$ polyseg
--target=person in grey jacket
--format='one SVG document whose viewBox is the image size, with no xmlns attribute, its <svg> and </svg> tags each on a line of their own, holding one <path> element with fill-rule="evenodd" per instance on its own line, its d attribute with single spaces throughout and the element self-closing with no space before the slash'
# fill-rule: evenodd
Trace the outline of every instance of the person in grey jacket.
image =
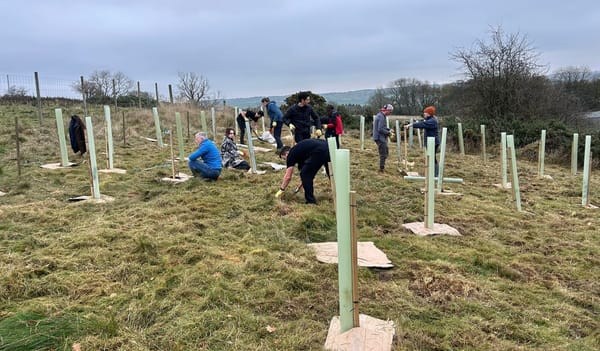
<svg viewBox="0 0 600 351">
<path fill-rule="evenodd" d="M 380 112 L 375 116 L 373 132 L 373 139 L 378 146 L 379 160 L 379 172 L 383 174 L 385 167 L 385 162 L 388 156 L 389 152 L 387 142 L 387 138 L 393 134 L 393 130 L 387 127 L 387 123 L 386 122 L 387 116 L 391 114 L 394 108 L 391 104 L 385 104 L 380 110 Z"/>
</svg>

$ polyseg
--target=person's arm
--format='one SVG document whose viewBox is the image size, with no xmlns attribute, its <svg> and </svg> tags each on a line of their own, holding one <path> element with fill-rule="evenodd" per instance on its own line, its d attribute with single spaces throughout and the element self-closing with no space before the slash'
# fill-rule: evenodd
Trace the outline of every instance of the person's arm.
<svg viewBox="0 0 600 351">
<path fill-rule="evenodd" d="M 280 190 L 284 191 L 286 189 L 290 182 L 292 178 L 294 167 L 293 165 L 287 168 L 282 181 L 280 188 Z"/>
<path fill-rule="evenodd" d="M 321 129 L 322 127 L 321 121 L 319 117 L 316 113 L 311 106 L 310 114 L 312 118 L 315 123 L 316 130 L 317 129 Z"/>
<path fill-rule="evenodd" d="M 379 133 L 385 136 L 389 136 L 390 134 L 390 129 L 386 127 L 384 122 L 384 118 L 378 118 L 377 121 L 376 125 L 379 129 L 378 130 Z"/>
<path fill-rule="evenodd" d="M 289 126 L 291 123 L 291 118 L 293 106 L 289 108 L 288 109 L 284 115 L 283 116 L 283 123 Z"/>
<path fill-rule="evenodd" d="M 204 150 L 204 149 L 202 146 L 203 143 L 201 143 L 198 147 L 193 153 L 188 156 L 188 160 L 193 161 L 194 161 L 203 156 Z"/>
</svg>

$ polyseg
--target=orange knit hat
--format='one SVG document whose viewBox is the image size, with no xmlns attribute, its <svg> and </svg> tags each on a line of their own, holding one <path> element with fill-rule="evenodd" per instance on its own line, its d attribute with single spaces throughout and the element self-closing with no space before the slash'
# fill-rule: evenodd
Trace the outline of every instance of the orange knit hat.
<svg viewBox="0 0 600 351">
<path fill-rule="evenodd" d="M 433 106 L 429 106 L 425 108 L 423 112 L 426 113 L 427 113 L 432 116 L 434 116 L 436 112 L 435 107 Z"/>
</svg>

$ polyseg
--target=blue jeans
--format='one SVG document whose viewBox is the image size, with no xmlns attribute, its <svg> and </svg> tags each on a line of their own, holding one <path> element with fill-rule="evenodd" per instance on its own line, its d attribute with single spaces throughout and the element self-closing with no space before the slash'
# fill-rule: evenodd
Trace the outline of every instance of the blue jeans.
<svg viewBox="0 0 600 351">
<path fill-rule="evenodd" d="M 212 168 L 205 163 L 201 161 L 197 160 L 190 160 L 188 163 L 189 167 L 192 172 L 194 176 L 199 176 L 204 178 L 216 180 L 219 176 L 221 172 L 221 169 Z"/>
<path fill-rule="evenodd" d="M 273 137 L 274 137 L 276 141 L 277 149 L 281 149 L 283 146 L 282 140 L 281 139 L 281 135 L 283 122 L 277 122 L 277 126 L 275 128 L 274 126 Z"/>
</svg>

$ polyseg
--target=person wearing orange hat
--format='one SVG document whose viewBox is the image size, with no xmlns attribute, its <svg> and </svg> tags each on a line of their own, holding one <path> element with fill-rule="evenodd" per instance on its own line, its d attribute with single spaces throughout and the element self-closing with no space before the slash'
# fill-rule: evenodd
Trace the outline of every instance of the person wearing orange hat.
<svg viewBox="0 0 600 351">
<path fill-rule="evenodd" d="M 439 150 L 440 141 L 439 134 L 439 127 L 436 115 L 435 117 L 436 110 L 434 106 L 427 106 L 423 111 L 423 113 L 425 120 L 418 122 L 412 124 L 413 129 L 414 128 L 424 129 L 424 146 L 426 146 L 427 138 L 430 137 L 435 137 L 435 152 L 437 153 Z M 438 168 L 437 155 L 435 158 L 435 171 L 434 173 L 437 178 L 438 175 Z M 411 123 L 404 126 L 407 130 L 411 125 Z"/>
<path fill-rule="evenodd" d="M 374 122 L 373 135 L 373 139 L 376 143 L 378 147 L 379 159 L 379 172 L 383 174 L 385 167 L 385 162 L 388 156 L 389 152 L 387 142 L 388 137 L 393 134 L 393 130 L 387 127 L 387 123 L 386 122 L 387 116 L 391 114 L 394 108 L 392 104 L 384 104 L 381 109 L 379 113 L 375 116 Z"/>
</svg>

